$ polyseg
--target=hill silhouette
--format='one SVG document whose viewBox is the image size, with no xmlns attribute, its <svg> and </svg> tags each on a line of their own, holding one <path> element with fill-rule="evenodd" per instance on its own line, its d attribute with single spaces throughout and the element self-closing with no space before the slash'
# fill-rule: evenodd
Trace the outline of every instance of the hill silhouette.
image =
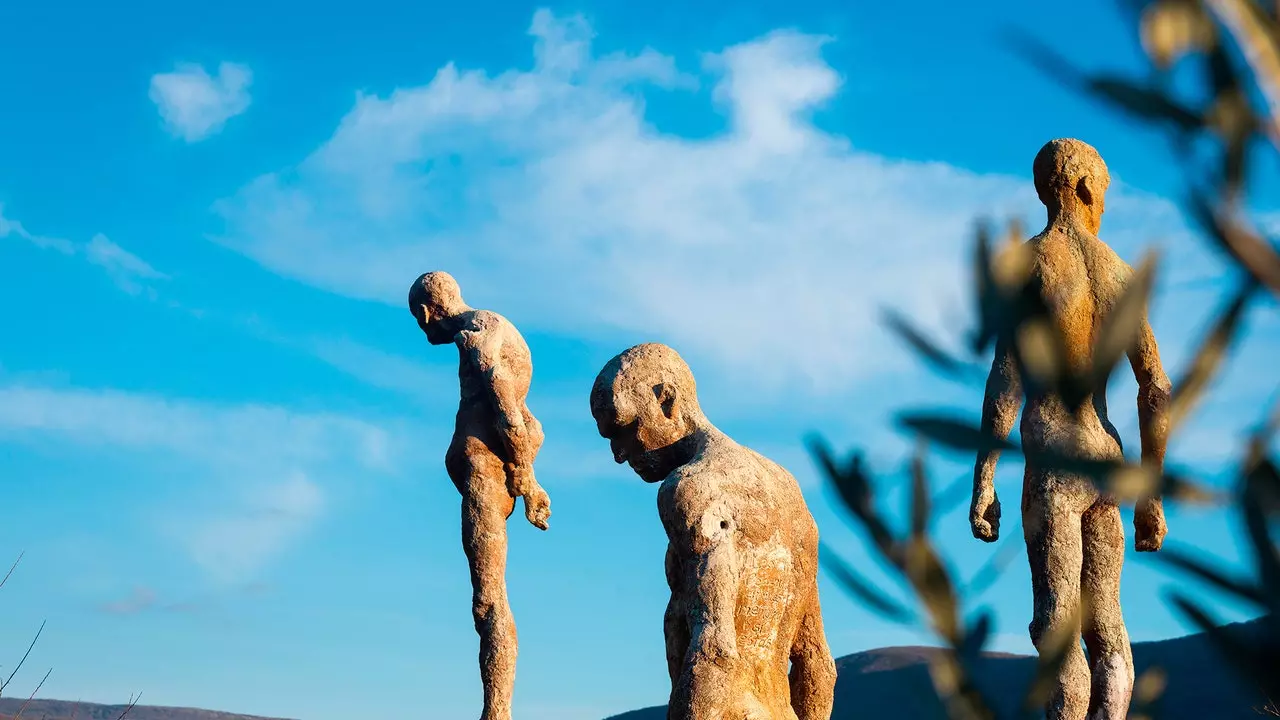
<svg viewBox="0 0 1280 720">
<path fill-rule="evenodd" d="M 1266 701 L 1258 692 L 1242 684 L 1223 661 L 1205 635 L 1197 634 L 1165 640 L 1132 644 L 1137 674 L 1156 664 L 1167 672 L 1168 684 L 1159 708 L 1158 720 L 1257 720 L 1262 716 L 1256 709 Z M 944 710 L 935 693 L 928 671 L 929 659 L 941 651 L 937 648 L 911 646 L 874 649 L 837 659 L 838 676 L 833 720 L 861 718 L 896 717 L 913 720 L 947 720 Z M 1000 717 L 1014 717 L 1035 667 L 1034 657 L 1005 653 L 985 653 L 979 664 L 979 685 L 996 707 Z M 657 706 L 616 715 L 605 720 L 666 720 L 666 706 Z M 1230 631 L 1248 637 L 1260 632 L 1260 620 L 1226 626 Z"/>
<path fill-rule="evenodd" d="M 109 705 L 45 699 L 34 699 L 22 711 L 22 719 L 42 720 L 117 720 L 126 709 L 127 705 Z M 127 720 L 283 720 L 279 719 L 188 708 L 137 705 L 128 712 Z M 0 720 L 8 720 L 18 713 L 24 704 L 25 698 L 0 698 Z"/>
</svg>

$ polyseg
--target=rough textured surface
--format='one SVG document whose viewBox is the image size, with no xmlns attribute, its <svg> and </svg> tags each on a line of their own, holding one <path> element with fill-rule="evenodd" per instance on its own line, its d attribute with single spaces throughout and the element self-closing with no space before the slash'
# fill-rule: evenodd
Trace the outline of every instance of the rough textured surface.
<svg viewBox="0 0 1280 720">
<path fill-rule="evenodd" d="M 632 347 L 610 361 L 600 373 L 591 392 L 591 408 L 601 436 L 609 440 L 616 462 L 627 462 L 645 482 L 662 482 L 658 495 L 659 513 L 669 540 L 665 567 L 671 594 L 664 620 L 668 667 L 672 683 L 669 718 L 676 720 L 827 720 L 831 713 L 836 672 L 824 634 L 816 581 L 818 532 L 795 480 L 786 470 L 722 434 L 702 415 L 691 370 L 674 350 L 658 343 Z"/>
<path fill-rule="evenodd" d="M 1160 720 L 1261 720 L 1264 716 L 1257 710 L 1266 700 L 1259 691 L 1239 678 L 1230 664 L 1224 662 L 1212 640 L 1204 634 L 1133 644 L 1134 665 L 1139 673 L 1156 666 L 1167 672 L 1168 683 L 1155 716 Z M 934 690 L 927 663 L 941 650 L 927 647 L 893 647 L 865 651 L 837 659 L 838 679 L 833 717 L 839 720 L 898 718 L 905 720 L 948 720 L 945 711 Z M 1035 672 L 1035 658 L 1003 653 L 984 653 L 975 664 L 976 682 L 991 701 L 999 718 L 1025 718 L 1021 705 L 1027 686 Z M 614 716 L 608 720 L 664 720 L 666 707 L 651 707 Z M 1255 621 L 1227 626 L 1227 631 L 1241 638 L 1257 637 L 1261 630 Z"/>
<path fill-rule="evenodd" d="M 1099 494 L 1087 478 L 1037 467 L 1036 452 L 1050 449 L 1098 459 L 1120 459 L 1123 455 L 1120 437 L 1107 416 L 1106 387 L 1096 388 L 1092 398 L 1074 415 L 1052 394 L 1025 398 L 1008 348 L 999 344 L 986 388 L 982 425 L 998 437 L 1007 437 L 1021 408 L 1021 435 L 1026 461 L 1022 499 L 1022 518 L 1033 583 L 1034 611 L 1029 630 L 1038 649 L 1057 632 L 1082 632 L 1089 656 L 1073 644 L 1046 710 L 1049 720 L 1121 720 L 1127 713 L 1134 676 L 1130 645 L 1119 604 L 1119 586 L 1124 553 L 1124 529 L 1116 502 Z M 1097 150 L 1079 140 L 1063 139 L 1046 143 L 1034 161 L 1035 186 L 1049 213 L 1045 230 L 1027 242 L 1033 257 L 1032 272 L 1039 281 L 1052 318 L 1067 339 L 1070 363 L 1087 368 L 1100 324 L 1124 290 L 1133 270 L 1097 237 L 1110 175 Z M 1137 382 L 1143 460 L 1159 467 L 1165 454 L 1170 383 L 1162 368 L 1155 340 L 1144 313 L 1137 342 L 1127 354 Z M 1000 505 L 992 486 L 998 452 L 977 457 L 971 511 L 972 534 L 990 543 L 999 536 Z M 1158 551 L 1166 532 L 1160 499 L 1152 498 L 1140 503 L 1135 512 L 1136 546 L 1139 551 Z M 1071 629 L 1076 609 L 1083 599 L 1082 625 Z"/>
<path fill-rule="evenodd" d="M 480 637 L 480 667 L 484 690 L 483 720 L 510 720 L 517 651 L 516 629 L 506 593 L 505 570 L 507 547 L 506 521 L 513 511 L 516 498 L 524 497 L 526 519 L 540 529 L 547 530 L 550 514 L 550 499 L 534 478 L 533 463 L 543 441 L 542 428 L 525 403 L 533 372 L 528 346 L 514 326 L 499 314 L 467 307 L 455 280 L 445 272 L 431 272 L 418 277 L 408 295 L 409 308 L 432 345 L 455 344 L 459 352 L 460 403 L 456 418 L 455 435 L 444 459 L 449 476 L 462 496 L 462 542 L 471 570 L 474 624 Z"/>
</svg>

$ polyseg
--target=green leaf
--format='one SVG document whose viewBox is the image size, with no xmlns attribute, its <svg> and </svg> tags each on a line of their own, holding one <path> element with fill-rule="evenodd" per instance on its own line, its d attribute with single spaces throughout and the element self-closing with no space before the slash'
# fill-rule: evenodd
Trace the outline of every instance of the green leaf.
<svg viewBox="0 0 1280 720">
<path fill-rule="evenodd" d="M 1203 127 L 1203 120 L 1199 114 L 1185 107 L 1158 88 L 1142 86 L 1120 77 L 1101 75 L 1088 79 L 1087 84 L 1088 92 L 1139 119 L 1151 122 L 1168 122 L 1181 131 L 1193 131 Z"/>
<path fill-rule="evenodd" d="M 1093 352 L 1091 389 L 1101 387 L 1110 376 L 1118 362 L 1135 346 L 1140 328 L 1147 314 L 1147 308 L 1154 282 L 1157 254 L 1149 250 L 1127 284 L 1124 292 L 1102 322 Z"/>
<path fill-rule="evenodd" d="M 1269 696 L 1280 696 L 1280 669 L 1277 665 L 1274 648 L 1265 654 L 1223 626 L 1199 606 L 1177 592 L 1168 592 L 1166 597 L 1186 618 L 1207 635 L 1220 654 L 1239 674 L 1252 680 Z M 1262 622 L 1275 622 L 1273 617 Z"/>
<path fill-rule="evenodd" d="M 996 438 L 973 424 L 951 417 L 918 413 L 903 413 L 898 416 L 897 423 L 901 426 L 912 431 L 929 440 L 951 449 L 968 452 L 989 452 L 994 450 L 1020 452 L 1020 447 L 1009 441 Z"/>
<path fill-rule="evenodd" d="M 1015 522 L 1013 528 L 1002 530 L 1003 537 L 996 551 L 973 575 L 964 588 L 963 594 L 971 600 L 981 596 L 992 587 L 1012 562 L 1021 555 L 1022 539 L 1017 531 L 1019 523 Z"/>
<path fill-rule="evenodd" d="M 1232 257 L 1249 275 L 1256 282 L 1280 297 L 1280 254 L 1274 246 L 1253 230 L 1242 226 L 1239 221 L 1232 219 L 1229 212 L 1216 210 L 1201 193 L 1193 193 L 1188 202 L 1188 208 L 1192 217 L 1204 226 L 1216 243 Z"/>
<path fill-rule="evenodd" d="M 1245 517 L 1245 525 L 1253 552 L 1258 575 L 1268 604 L 1273 613 L 1280 613 L 1280 552 L 1271 537 L 1268 517 L 1263 506 L 1264 498 L 1275 497 L 1276 489 L 1273 485 L 1277 476 L 1276 470 L 1269 460 L 1265 459 L 1248 470 L 1241 500 Z"/>
<path fill-rule="evenodd" d="M 927 538 L 913 537 L 906 542 L 903 569 L 929 613 L 933 628 L 950 646 L 955 647 L 960 643 L 958 610 L 959 604 L 949 577 L 935 550 Z"/>
<path fill-rule="evenodd" d="M 894 310 L 882 310 L 882 319 L 884 323 L 933 368 L 945 375 L 962 380 L 972 380 L 976 375 L 974 367 L 955 358 L 927 338 L 904 317 Z"/>
<path fill-rule="evenodd" d="M 984 610 L 979 615 L 977 620 L 965 635 L 963 642 L 957 651 L 962 660 L 971 661 L 977 659 L 990 636 L 994 625 L 993 616 L 990 610 Z"/>
<path fill-rule="evenodd" d="M 1166 545 L 1160 552 L 1147 555 L 1150 559 L 1170 565 L 1192 574 L 1201 580 L 1237 597 L 1265 606 L 1262 592 L 1245 580 L 1229 577 L 1206 562 L 1195 558 L 1183 551 Z"/>
<path fill-rule="evenodd" d="M 1170 434 L 1185 421 L 1196 401 L 1202 394 L 1218 370 L 1235 339 L 1243 311 L 1255 287 L 1252 283 L 1244 283 L 1228 305 L 1217 317 L 1210 331 L 1197 350 L 1186 372 L 1174 387 L 1169 408 L 1169 422 Z"/>
<path fill-rule="evenodd" d="M 923 538 L 926 534 L 931 512 L 928 481 L 924 464 L 924 446 L 922 442 L 917 446 L 917 450 L 912 459 L 911 468 L 912 487 L 910 495 L 911 503 L 910 507 L 911 529 L 911 534 L 918 538 Z"/>
<path fill-rule="evenodd" d="M 905 624 L 912 624 L 916 618 L 912 612 L 875 588 L 872 584 L 861 577 L 853 568 L 826 545 L 820 542 L 819 547 L 820 560 L 840 584 L 869 609 L 894 622 Z"/>
<path fill-rule="evenodd" d="M 843 503 L 868 531 L 882 556 L 895 566 L 901 566 L 901 549 L 883 519 L 879 516 L 874 507 L 871 481 L 863 469 L 861 454 L 855 453 L 845 470 L 838 467 L 824 440 L 811 435 L 807 441 L 811 451 L 831 483 L 835 486 Z"/>
</svg>

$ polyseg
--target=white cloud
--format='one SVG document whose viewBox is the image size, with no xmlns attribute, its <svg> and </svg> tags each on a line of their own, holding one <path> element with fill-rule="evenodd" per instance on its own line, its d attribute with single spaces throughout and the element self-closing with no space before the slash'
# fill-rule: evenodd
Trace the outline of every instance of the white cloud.
<svg viewBox="0 0 1280 720">
<path fill-rule="evenodd" d="M 246 111 L 251 101 L 249 90 L 252 80 L 252 73 L 246 65 L 222 61 L 218 67 L 216 75 L 211 76 L 202 65 L 180 62 L 172 72 L 155 74 L 151 79 L 149 97 L 156 105 L 170 133 L 189 142 L 197 142 L 219 132 L 227 120 Z"/>
<path fill-rule="evenodd" d="M 11 237 L 16 237 L 26 241 L 41 249 L 50 249 L 66 255 L 74 255 L 77 251 L 77 245 L 65 239 L 40 236 L 30 233 L 20 222 L 4 217 L 4 206 L 0 203 L 0 239 Z"/>
<path fill-rule="evenodd" d="M 321 516 L 325 505 L 325 490 L 301 473 L 294 473 L 283 481 L 263 487 L 253 487 L 234 509 L 197 521 L 182 538 L 193 558 L 219 582 L 229 585 L 241 582 L 252 576 L 264 565 L 277 557 Z"/>
<path fill-rule="evenodd" d="M 141 258 L 125 250 L 100 233 L 93 236 L 83 250 L 88 261 L 104 269 L 113 279 L 120 288 L 132 294 L 137 294 L 143 289 L 138 280 L 147 279 L 167 279 L 166 275 L 156 270 Z"/>
<path fill-rule="evenodd" d="M 107 390 L 60 389 L 12 385 L 0 387 L 0 433 L 55 433 L 82 444 L 116 446 L 139 450 L 161 450 L 209 461 L 233 462 L 252 466 L 319 463 L 348 458 L 368 466 L 387 467 L 390 462 L 387 432 L 370 423 L 340 415 L 295 413 L 280 407 L 265 405 L 223 405 Z"/>
<path fill-rule="evenodd" d="M 326 489 L 318 480 L 388 472 L 394 467 L 390 432 L 375 424 L 341 415 L 299 413 L 265 405 L 224 405 L 121 392 L 8 385 L 0 387 L 0 440 L 39 442 L 52 437 L 61 449 L 67 444 L 122 450 L 141 457 L 177 457 L 190 472 L 185 504 L 167 508 L 162 531 L 173 533 L 197 564 L 217 582 L 227 584 L 245 582 L 274 559 L 324 512 Z M 197 487 L 202 480 L 213 480 L 213 487 Z"/>
<path fill-rule="evenodd" d="M 15 237 L 24 240 L 41 249 L 53 250 L 64 255 L 81 257 L 106 271 L 116 285 L 124 291 L 135 295 L 146 291 L 155 299 L 155 291 L 144 283 L 148 280 L 166 280 L 168 276 L 158 271 L 143 259 L 119 246 L 101 233 L 96 234 L 86 243 L 80 243 L 61 238 L 41 236 L 30 233 L 20 222 L 4 217 L 4 206 L 0 204 L 0 239 Z"/>
<path fill-rule="evenodd" d="M 429 365 L 413 359 L 393 354 L 346 339 L 318 339 L 306 344 L 309 351 L 333 367 L 374 387 L 392 391 L 414 398 L 425 404 L 436 406 L 446 406 L 457 403 L 459 382 L 456 367 L 442 364 Z"/>
<path fill-rule="evenodd" d="M 586 22 L 539 11 L 533 19 L 534 68 L 491 75 L 446 65 L 425 85 L 397 90 L 386 98 L 361 95 L 329 140 L 296 166 L 263 176 L 215 206 L 227 225 L 217 240 L 281 274 L 349 296 L 401 305 L 409 282 L 421 271 L 437 268 L 453 271 L 474 304 L 499 310 L 524 327 L 582 335 L 613 331 L 672 343 L 760 386 L 805 384 L 823 391 L 848 387 L 902 359 L 878 326 L 878 307 L 891 304 L 954 335 L 975 217 L 991 212 L 1042 221 L 1043 212 L 1028 177 L 980 175 L 939 163 L 896 161 L 864 152 L 813 124 L 808 116 L 838 92 L 840 77 L 820 56 L 827 39 L 783 30 L 705 57 L 704 72 L 714 83 L 712 98 L 728 114 L 728 130 L 711 138 L 690 139 L 663 132 L 647 123 L 641 86 L 689 87 L 672 60 L 649 50 L 637 56 L 593 56 Z M 1179 240 L 1187 236 L 1173 205 L 1115 183 L 1103 236 L 1129 258 L 1150 240 Z M 1223 267 L 1196 244 L 1173 253 L 1163 281 L 1168 288 Z M 1037 148 L 1027 148 L 1027 168 Z"/>
<path fill-rule="evenodd" d="M 105 612 L 118 615 L 131 615 L 139 613 L 154 607 L 157 601 L 156 593 L 149 587 L 140 586 L 134 588 L 128 597 L 103 604 L 100 608 Z"/>
</svg>

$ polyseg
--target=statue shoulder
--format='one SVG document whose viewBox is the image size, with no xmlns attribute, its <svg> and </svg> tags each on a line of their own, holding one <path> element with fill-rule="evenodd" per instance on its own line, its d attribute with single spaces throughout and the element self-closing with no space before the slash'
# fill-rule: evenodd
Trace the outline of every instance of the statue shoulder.
<svg viewBox="0 0 1280 720">
<path fill-rule="evenodd" d="M 456 343 L 462 351 L 483 369 L 487 369 L 497 364 L 502 352 L 505 336 L 504 329 L 505 321 L 500 315 L 487 311 L 474 311 L 455 338 Z"/>
</svg>

